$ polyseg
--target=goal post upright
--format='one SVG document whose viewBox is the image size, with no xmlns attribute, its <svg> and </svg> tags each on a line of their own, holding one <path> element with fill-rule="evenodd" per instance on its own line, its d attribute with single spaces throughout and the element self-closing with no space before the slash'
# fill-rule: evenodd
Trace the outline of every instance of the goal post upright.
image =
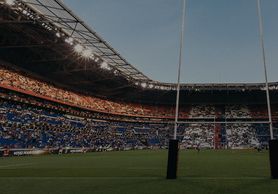
<svg viewBox="0 0 278 194">
<path fill-rule="evenodd" d="M 267 70 L 266 59 L 265 45 L 264 40 L 263 22 L 263 21 L 261 9 L 261 0 L 257 0 L 257 8 L 259 23 L 259 29 L 260 43 L 262 55 L 263 65 L 265 82 L 266 98 L 267 102 L 267 106 L 269 123 L 270 135 L 270 139 L 272 140 L 274 139 L 273 130 L 272 116 L 271 109 L 270 99 L 269 90 L 269 86 Z"/>
<path fill-rule="evenodd" d="M 179 59 L 177 81 L 177 85 L 176 104 L 175 115 L 174 130 L 173 139 L 169 139 L 168 154 L 167 175 L 166 179 L 177 179 L 178 157 L 179 143 L 177 138 L 178 120 L 179 112 L 180 90 L 180 86 L 181 68 L 183 56 L 184 39 L 184 35 L 186 8 L 186 0 L 182 0 L 182 14 L 181 25 L 180 40 L 179 55 Z"/>
<path fill-rule="evenodd" d="M 271 108 L 270 96 L 269 91 L 269 87 L 267 69 L 266 60 L 266 56 L 264 40 L 263 21 L 262 13 L 261 8 L 261 0 L 257 0 L 257 11 L 259 23 L 259 29 L 260 43 L 262 55 L 263 65 L 264 71 L 265 85 L 266 95 L 267 105 L 269 124 L 270 135 L 269 146 L 269 155 L 270 165 L 271 177 L 274 179 L 278 179 L 278 140 L 274 139 L 273 126 Z"/>
</svg>

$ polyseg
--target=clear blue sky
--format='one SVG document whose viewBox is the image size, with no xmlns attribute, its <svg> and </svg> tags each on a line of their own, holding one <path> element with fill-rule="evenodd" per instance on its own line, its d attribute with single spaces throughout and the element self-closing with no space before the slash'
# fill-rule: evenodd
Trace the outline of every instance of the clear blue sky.
<svg viewBox="0 0 278 194">
<path fill-rule="evenodd" d="M 185 83 L 201 83 L 242 82 L 260 82 L 264 81 L 263 74 L 263 69 L 259 44 L 257 12 L 256 11 L 256 0 L 187 0 L 187 10 L 185 40 L 184 61 L 182 67 L 181 80 Z M 108 42 L 114 48 L 132 64 L 150 78 L 158 81 L 169 82 L 176 82 L 176 78 L 178 61 L 178 52 L 181 15 L 181 0 L 78 0 L 64 0 L 64 3 L 70 8 Z M 264 24 L 268 70 L 270 81 L 278 81 L 278 0 L 261 0 L 264 19 Z"/>
</svg>

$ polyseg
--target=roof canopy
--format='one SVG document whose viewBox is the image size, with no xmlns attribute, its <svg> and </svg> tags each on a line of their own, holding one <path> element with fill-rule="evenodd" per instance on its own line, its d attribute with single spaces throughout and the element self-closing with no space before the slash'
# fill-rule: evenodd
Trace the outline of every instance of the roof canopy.
<svg viewBox="0 0 278 194">
<path fill-rule="evenodd" d="M 97 55 L 103 59 L 107 63 L 112 67 L 128 78 L 126 79 L 131 79 L 141 81 L 151 81 L 150 79 L 137 69 L 129 63 L 94 31 L 88 26 L 79 18 L 67 7 L 59 0 L 22 0 L 23 3 L 39 14 L 43 15 L 45 19 L 53 24 L 63 33 L 72 38 L 81 45 L 91 49 L 93 53 Z"/>
</svg>

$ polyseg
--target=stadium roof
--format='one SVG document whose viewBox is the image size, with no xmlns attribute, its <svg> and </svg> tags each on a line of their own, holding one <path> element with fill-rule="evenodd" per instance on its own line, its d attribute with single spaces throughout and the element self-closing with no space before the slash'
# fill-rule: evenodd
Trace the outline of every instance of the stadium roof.
<svg viewBox="0 0 278 194">
<path fill-rule="evenodd" d="M 0 24 L 0 37 L 2 41 L 0 44 L 0 59 L 8 62 L 37 75 L 47 80 L 70 88 L 102 97 L 115 98 L 122 100 L 170 103 L 175 99 L 176 84 L 153 81 L 130 64 L 106 42 L 95 32 L 76 16 L 59 0 L 0 0 Z M 217 91 L 224 93 L 236 91 L 238 92 L 251 91 L 265 91 L 265 85 L 261 83 L 246 83 L 238 84 L 229 83 L 225 84 L 182 84 L 181 88 L 186 95 L 195 92 L 219 93 Z M 278 91 L 278 83 L 271 83 L 269 88 L 273 91 Z"/>
<path fill-rule="evenodd" d="M 68 8 L 61 1 L 57 0 L 22 0 L 25 4 L 37 12 L 41 14 L 49 21 L 53 24 L 58 27 L 61 32 L 72 38 L 83 46 L 87 47 L 91 49 L 93 53 L 99 56 L 115 69 L 128 78 L 131 78 L 135 80 L 146 81 L 150 81 L 150 79 L 125 60 L 120 54 L 116 51 L 103 39 L 94 31 L 80 19 Z"/>
</svg>

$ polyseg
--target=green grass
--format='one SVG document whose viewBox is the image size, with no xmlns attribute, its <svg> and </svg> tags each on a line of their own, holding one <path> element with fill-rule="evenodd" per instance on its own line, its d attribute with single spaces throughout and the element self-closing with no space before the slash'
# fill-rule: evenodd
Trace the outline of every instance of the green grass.
<svg viewBox="0 0 278 194">
<path fill-rule="evenodd" d="M 180 151 L 179 160 L 179 178 L 176 180 L 165 180 L 167 157 L 167 150 L 147 151 L 138 151 L 95 153 L 64 155 L 52 155 L 33 157 L 24 157 L 0 158 L 0 194 L 73 194 L 102 193 L 107 194 L 144 193 L 161 194 L 165 193 L 173 194 L 177 193 L 194 194 L 260 194 L 278 194 L 278 181 L 269 179 L 269 173 L 268 152 L 257 153 L 256 151 L 208 150 L 198 153 L 194 150 L 188 151 Z"/>
</svg>

